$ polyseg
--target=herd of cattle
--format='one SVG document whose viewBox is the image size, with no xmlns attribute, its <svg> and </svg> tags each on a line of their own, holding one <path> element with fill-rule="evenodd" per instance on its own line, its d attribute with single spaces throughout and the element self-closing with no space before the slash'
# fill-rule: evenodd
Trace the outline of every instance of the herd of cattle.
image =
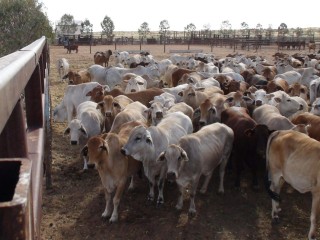
<svg viewBox="0 0 320 240">
<path fill-rule="evenodd" d="M 289 55 L 276 53 L 272 63 L 258 56 L 250 57 L 239 54 L 230 55 L 218 59 L 212 54 L 199 53 L 192 56 L 172 55 L 167 59 L 157 60 L 149 53 L 133 54 L 111 50 L 94 54 L 94 64 L 86 69 L 76 72 L 69 70 L 68 59 L 59 59 L 57 64 L 60 80 L 70 79 L 62 100 L 54 109 L 53 116 L 54 121 L 67 121 L 68 125 L 63 135 L 70 135 L 70 144 L 82 144 L 81 156 L 84 161 L 84 169 L 94 165 L 98 171 L 105 191 L 106 205 L 102 217 L 110 217 L 109 222 L 118 221 L 118 206 L 128 178 L 131 177 L 129 188 L 134 188 L 134 178 L 142 173 L 148 178 L 150 190 L 147 197 L 152 202 L 155 198 L 155 187 L 158 187 L 157 205 L 164 204 L 163 190 L 165 181 L 174 181 L 178 184 L 180 193 L 176 208 L 181 209 L 187 188 L 190 195 L 189 213 L 193 216 L 196 212 L 195 197 L 200 176 L 206 177 L 199 191 L 205 193 L 214 170 L 219 166 L 219 192 L 224 193 L 224 174 L 227 167 L 235 171 L 235 185 L 238 189 L 241 185 L 241 175 L 245 165 L 252 174 L 252 188 L 257 188 L 262 180 L 257 169 L 262 165 L 268 174 L 267 189 L 272 199 L 272 219 L 278 220 L 280 190 L 284 180 L 301 193 L 312 192 L 311 224 L 308 239 L 315 239 L 316 223 L 320 199 L 320 54 L 303 55 L 299 54 Z M 110 55 L 114 56 L 114 66 L 108 66 Z"/>
</svg>

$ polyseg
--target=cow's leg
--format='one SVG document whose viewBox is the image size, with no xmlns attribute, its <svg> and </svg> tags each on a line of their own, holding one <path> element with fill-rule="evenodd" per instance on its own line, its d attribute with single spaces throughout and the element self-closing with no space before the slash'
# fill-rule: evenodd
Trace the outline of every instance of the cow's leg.
<svg viewBox="0 0 320 240">
<path fill-rule="evenodd" d="M 212 171 L 207 175 L 206 174 L 205 179 L 202 186 L 200 190 L 200 193 L 204 194 L 207 190 L 208 185 L 212 176 L 213 171 Z"/>
<path fill-rule="evenodd" d="M 159 206 L 163 204 L 164 202 L 163 192 L 164 186 L 164 178 L 160 177 L 159 176 L 158 185 L 158 193 L 159 191 L 157 202 L 157 206 Z"/>
<path fill-rule="evenodd" d="M 280 195 L 281 188 L 284 182 L 282 179 L 282 176 L 280 172 L 279 173 L 273 174 L 271 178 L 271 183 L 270 190 Z M 277 222 L 279 221 L 279 217 L 278 214 L 281 210 L 279 207 L 279 202 L 272 199 L 272 219 L 276 221 Z"/>
<path fill-rule="evenodd" d="M 178 184 L 179 190 L 179 194 L 178 201 L 175 207 L 177 208 L 175 209 L 181 210 L 183 206 L 183 199 L 184 201 L 183 197 L 185 192 L 185 188 L 183 186 L 179 185 Z"/>
<path fill-rule="evenodd" d="M 219 169 L 219 175 L 220 179 L 218 192 L 220 193 L 224 193 L 224 178 L 226 166 L 228 162 L 228 158 L 230 157 L 225 157 L 220 164 Z"/>
<path fill-rule="evenodd" d="M 197 189 L 198 182 L 199 180 L 199 176 L 197 179 L 190 184 L 191 185 L 190 188 L 190 200 L 189 213 L 192 217 L 193 216 L 196 214 L 195 201 L 195 197 Z"/>
<path fill-rule="evenodd" d="M 130 184 L 128 188 L 128 190 L 133 190 L 135 188 L 134 179 L 134 175 L 131 176 Z"/>
<path fill-rule="evenodd" d="M 320 199 L 320 189 L 312 193 L 312 206 L 310 219 L 311 223 L 309 232 L 308 237 L 309 240 L 315 240 L 316 232 L 317 215 L 318 215 Z"/>
<path fill-rule="evenodd" d="M 126 178 L 119 183 L 119 184 L 116 190 L 115 196 L 113 198 L 113 207 L 114 205 L 113 211 L 111 217 L 109 221 L 110 223 L 115 222 L 118 220 L 118 208 L 122 194 L 125 188 L 126 180 Z"/>
<path fill-rule="evenodd" d="M 105 195 L 106 205 L 105 210 L 102 214 L 103 219 L 104 218 L 108 218 L 107 217 L 111 216 L 112 205 L 111 198 L 111 193 L 109 193 L 107 189 L 104 189 Z"/>
<path fill-rule="evenodd" d="M 155 183 L 154 185 L 154 180 L 150 180 L 149 178 L 149 193 L 147 199 L 149 201 L 153 201 L 154 199 L 154 187 Z"/>
</svg>

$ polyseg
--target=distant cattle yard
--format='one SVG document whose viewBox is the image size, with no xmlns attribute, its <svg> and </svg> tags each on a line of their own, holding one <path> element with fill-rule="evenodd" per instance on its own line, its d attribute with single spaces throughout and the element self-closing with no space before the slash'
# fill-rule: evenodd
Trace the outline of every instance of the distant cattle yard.
<svg viewBox="0 0 320 240">
<path fill-rule="evenodd" d="M 206 239 L 230 240 L 311 239 L 320 232 L 315 219 L 319 200 L 317 183 L 319 162 L 319 106 L 320 64 L 319 45 L 309 49 L 309 42 L 298 42 L 285 45 L 265 43 L 256 47 L 255 42 L 196 44 L 121 44 L 120 39 L 117 44 L 105 45 L 77 45 L 77 49 L 66 50 L 62 45 L 50 45 L 50 85 L 52 120 L 52 188 L 44 189 L 42 210 L 41 239 L 63 240 L 108 239 L 179 239 L 183 240 Z M 299 154 L 289 149 L 290 136 L 296 142 L 306 141 L 308 146 L 300 147 Z M 289 135 L 275 135 L 274 130 L 292 129 Z M 280 192 L 279 176 L 283 176 L 292 186 L 285 182 Z M 102 129 L 108 129 L 111 133 L 97 138 Z M 112 194 L 109 203 L 110 191 L 114 186 L 118 187 L 117 194 Z M 274 134 L 270 147 L 267 143 L 270 134 Z M 277 147 L 281 147 L 286 156 L 277 153 Z M 266 178 L 266 157 L 268 162 L 269 178 Z M 72 117 L 78 105 L 77 121 Z M 69 81 L 74 84 L 80 82 L 93 81 L 76 85 L 68 85 Z M 119 125 L 123 122 L 135 121 L 125 125 Z M 295 161 L 294 156 L 298 156 L 300 161 Z M 98 169 L 90 168 L 94 163 Z M 305 160 L 308 165 L 300 164 Z M 270 156 L 265 152 L 270 149 Z M 127 55 L 119 55 L 125 51 Z"/>
</svg>

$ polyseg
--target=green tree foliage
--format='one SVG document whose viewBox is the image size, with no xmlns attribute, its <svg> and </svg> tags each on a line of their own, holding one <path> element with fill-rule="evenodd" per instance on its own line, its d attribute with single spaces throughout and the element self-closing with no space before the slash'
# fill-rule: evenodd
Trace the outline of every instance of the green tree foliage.
<svg viewBox="0 0 320 240">
<path fill-rule="evenodd" d="M 159 27 L 159 31 L 160 35 L 168 36 L 169 32 L 168 31 L 170 28 L 170 26 L 167 20 L 162 20 L 160 23 Z"/>
<path fill-rule="evenodd" d="M 256 28 L 254 30 L 255 35 L 257 36 L 262 35 L 263 31 L 263 27 L 259 22 L 256 26 Z"/>
<path fill-rule="evenodd" d="M 23 47 L 31 43 L 40 37 L 45 36 L 48 38 L 53 38 L 53 30 L 51 26 L 47 16 L 43 13 L 42 8 L 42 4 L 38 4 L 36 0 L 0 0 L 0 57 L 8 54 L 18 50 Z"/>
<path fill-rule="evenodd" d="M 220 33 L 225 34 L 231 34 L 232 32 L 232 26 L 229 21 L 230 20 L 226 20 L 221 23 Z"/>
<path fill-rule="evenodd" d="M 283 36 L 289 33 L 289 31 L 287 25 L 285 23 L 281 23 L 279 27 L 278 28 L 278 34 Z"/>
<path fill-rule="evenodd" d="M 249 33 L 249 26 L 246 22 L 242 22 L 241 25 L 240 31 L 242 35 L 248 35 Z"/>
<path fill-rule="evenodd" d="M 149 26 L 147 22 L 143 22 L 138 30 L 138 31 L 140 38 L 146 38 L 149 33 L 150 35 L 150 30 Z"/>
<path fill-rule="evenodd" d="M 81 27 L 80 32 L 83 34 L 87 34 L 87 35 L 91 34 L 92 30 L 93 24 L 92 25 L 88 19 L 86 19 L 81 23 Z"/>
<path fill-rule="evenodd" d="M 103 34 L 105 34 L 106 35 L 108 40 L 111 41 L 112 41 L 114 36 L 113 32 L 115 27 L 113 22 L 110 17 L 109 17 L 106 15 L 101 23 L 101 26 L 103 30 Z"/>
<path fill-rule="evenodd" d="M 192 32 L 194 32 L 196 30 L 196 26 L 192 23 L 188 24 L 184 29 L 187 33 L 187 36 L 190 37 Z"/>
<path fill-rule="evenodd" d="M 77 30 L 78 25 L 75 23 L 74 18 L 72 15 L 68 14 L 64 14 L 61 18 L 59 22 L 58 23 L 59 29 L 57 29 L 58 34 L 74 34 Z"/>
</svg>

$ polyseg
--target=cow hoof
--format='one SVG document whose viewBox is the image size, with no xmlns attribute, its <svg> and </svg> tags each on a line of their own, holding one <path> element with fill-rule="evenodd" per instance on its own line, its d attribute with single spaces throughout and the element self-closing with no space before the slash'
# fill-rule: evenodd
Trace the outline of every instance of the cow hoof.
<svg viewBox="0 0 320 240">
<path fill-rule="evenodd" d="M 163 206 L 164 202 L 163 200 L 158 200 L 157 203 L 156 207 L 159 208 Z"/>
<path fill-rule="evenodd" d="M 190 217 L 195 217 L 196 215 L 196 211 L 194 210 L 189 210 L 189 213 Z"/>
<path fill-rule="evenodd" d="M 280 222 L 279 217 L 275 217 L 272 219 L 272 223 L 275 224 L 279 224 Z"/>
</svg>

